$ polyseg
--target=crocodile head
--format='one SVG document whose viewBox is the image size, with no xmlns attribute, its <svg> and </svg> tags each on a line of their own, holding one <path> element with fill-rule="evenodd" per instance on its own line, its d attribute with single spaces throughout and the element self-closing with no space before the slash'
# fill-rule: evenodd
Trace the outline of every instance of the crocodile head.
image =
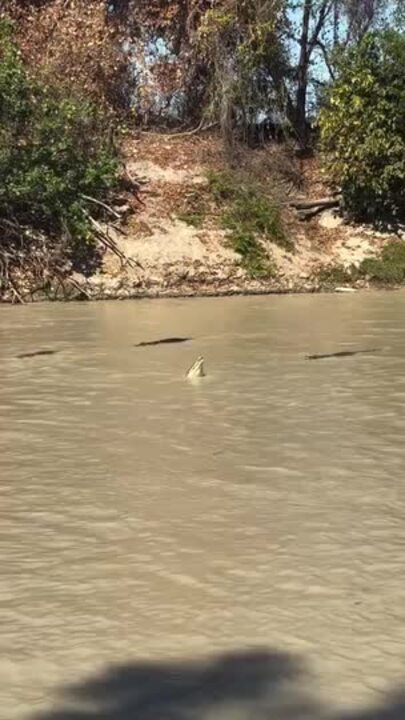
<svg viewBox="0 0 405 720">
<path fill-rule="evenodd" d="M 187 378 L 191 379 L 205 376 L 204 367 L 204 358 L 200 355 L 190 368 L 186 374 Z"/>
</svg>

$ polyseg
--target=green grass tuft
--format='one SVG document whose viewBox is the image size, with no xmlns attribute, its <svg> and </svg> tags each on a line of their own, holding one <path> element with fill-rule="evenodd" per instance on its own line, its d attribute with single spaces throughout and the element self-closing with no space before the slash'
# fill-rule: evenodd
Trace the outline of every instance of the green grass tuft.
<svg viewBox="0 0 405 720">
<path fill-rule="evenodd" d="M 205 217 L 204 213 L 200 212 L 192 212 L 185 211 L 177 214 L 177 218 L 188 225 L 198 229 L 202 227 Z"/>
<path fill-rule="evenodd" d="M 405 281 L 405 243 L 398 241 L 390 241 L 384 248 L 379 258 L 368 258 L 363 261 L 359 268 L 359 273 L 362 277 L 366 277 L 372 282 L 386 286 L 403 284 Z"/>
<path fill-rule="evenodd" d="M 352 283 L 353 281 L 353 275 L 356 270 L 355 268 L 346 268 L 342 265 L 337 264 L 333 265 L 328 265 L 323 267 L 318 271 L 317 276 L 320 285 L 326 289 L 332 289 L 339 286 Z"/>
<path fill-rule="evenodd" d="M 208 176 L 209 189 L 214 199 L 221 210 L 221 225 L 227 232 L 229 244 L 237 253 L 241 255 L 243 264 L 252 277 L 261 278 L 274 276 L 274 268 L 264 245 L 264 241 L 271 241 L 288 250 L 293 252 L 294 246 L 291 240 L 287 237 L 282 224 L 280 209 L 275 202 L 266 195 L 252 181 L 246 181 L 237 174 L 225 172 L 211 172 Z"/>
</svg>

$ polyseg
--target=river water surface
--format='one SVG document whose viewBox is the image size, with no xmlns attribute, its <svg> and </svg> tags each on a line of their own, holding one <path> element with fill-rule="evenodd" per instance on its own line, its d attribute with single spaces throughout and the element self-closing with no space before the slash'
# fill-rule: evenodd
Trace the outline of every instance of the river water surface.
<svg viewBox="0 0 405 720">
<path fill-rule="evenodd" d="M 386 717 L 368 714 L 367 708 L 388 702 L 384 694 L 405 688 L 405 293 L 158 301 L 0 307 L 0 717 L 6 720 L 31 718 L 43 711 L 46 718 L 82 720 L 268 719 L 316 717 L 293 693 L 309 694 L 334 718 L 351 709 L 357 718 Z M 184 372 L 200 353 L 206 357 L 207 378 L 195 385 L 185 380 Z M 379 352 L 309 362 L 305 354 L 376 348 Z M 190 343 L 136 348 L 135 343 L 167 336 L 192 336 Z M 17 358 L 38 349 L 56 350 L 54 355 Z"/>
</svg>

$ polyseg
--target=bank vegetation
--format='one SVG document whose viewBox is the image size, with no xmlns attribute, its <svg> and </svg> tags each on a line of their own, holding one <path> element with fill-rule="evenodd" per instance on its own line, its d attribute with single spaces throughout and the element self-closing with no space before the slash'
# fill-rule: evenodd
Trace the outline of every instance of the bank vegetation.
<svg viewBox="0 0 405 720">
<path fill-rule="evenodd" d="M 213 133 L 222 143 L 221 163 L 208 171 L 204 189 L 194 189 L 194 205 L 183 208 L 181 220 L 197 229 L 213 206 L 227 246 L 238 255 L 247 274 L 271 285 L 277 272 L 266 243 L 271 243 L 293 254 L 296 240 L 289 214 L 292 208 L 299 221 L 306 222 L 329 207 L 348 220 L 396 230 L 405 222 L 405 46 L 403 1 L 357 0 L 217 0 L 114 0 L 0 0 L 0 296 L 7 301 L 22 302 L 40 297 L 87 297 L 84 285 L 77 287 L 77 276 L 92 276 L 102 264 L 105 253 L 114 254 L 123 266 L 137 261 L 126 256 L 117 238 L 143 206 L 142 178 L 133 175 L 127 149 L 135 138 L 156 136 L 176 147 L 176 141 Z M 278 175 L 285 181 L 286 169 L 291 168 L 294 196 L 263 184 L 264 173 L 240 173 L 248 155 L 255 157 L 259 148 L 280 147 L 286 160 Z M 402 249 L 395 249 L 355 270 L 369 279 L 396 283 L 404 281 Z M 323 172 L 323 194 L 319 197 L 303 197 L 300 187 L 304 163 L 315 163 Z"/>
</svg>

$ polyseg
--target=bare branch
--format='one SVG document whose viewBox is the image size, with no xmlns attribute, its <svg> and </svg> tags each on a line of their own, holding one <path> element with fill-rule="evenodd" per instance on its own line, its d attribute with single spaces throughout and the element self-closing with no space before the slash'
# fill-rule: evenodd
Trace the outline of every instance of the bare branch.
<svg viewBox="0 0 405 720">
<path fill-rule="evenodd" d="M 113 215 L 116 219 L 120 219 L 121 217 L 119 213 L 115 211 L 115 210 L 105 203 L 97 199 L 87 195 L 81 193 L 81 197 L 85 200 L 89 202 L 91 202 L 101 207 L 102 207 Z"/>
<path fill-rule="evenodd" d="M 326 20 L 329 14 L 333 8 L 333 0 L 324 0 L 321 7 L 319 11 L 318 20 L 313 31 L 311 38 L 308 44 L 308 60 L 318 40 L 321 33 L 324 28 Z"/>
<path fill-rule="evenodd" d="M 104 229 L 92 216 L 88 215 L 88 218 L 93 227 L 96 232 L 96 236 L 98 241 L 116 255 L 121 261 L 123 265 L 128 265 L 131 267 L 137 267 L 144 269 L 140 262 L 132 258 L 130 258 L 123 253 L 115 242 Z"/>
<path fill-rule="evenodd" d="M 318 39 L 316 43 L 316 46 L 321 50 L 324 60 L 326 66 L 332 80 L 336 79 L 335 78 L 335 73 L 332 66 L 330 62 L 329 55 L 327 49 L 325 45 L 322 41 Z"/>
</svg>

